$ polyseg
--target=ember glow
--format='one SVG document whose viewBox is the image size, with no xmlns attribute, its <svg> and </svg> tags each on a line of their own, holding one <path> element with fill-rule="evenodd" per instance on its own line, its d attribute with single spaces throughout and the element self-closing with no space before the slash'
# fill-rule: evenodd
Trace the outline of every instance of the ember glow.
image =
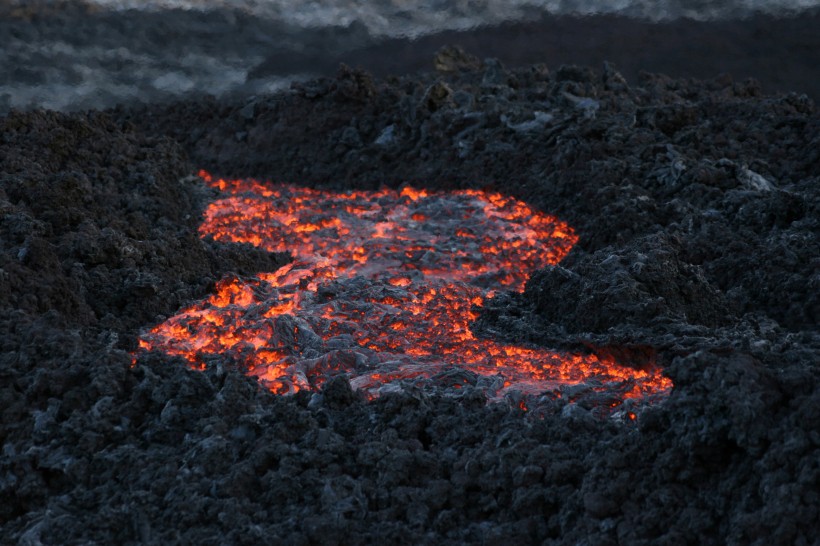
<svg viewBox="0 0 820 546">
<path fill-rule="evenodd" d="M 637 369 L 591 355 L 574 355 L 477 338 L 469 329 L 485 299 L 498 290 L 522 291 L 531 271 L 560 261 L 578 239 L 569 226 L 516 200 L 499 194 L 470 190 L 439 192 L 411 189 L 338 193 L 245 180 L 216 180 L 201 171 L 204 181 L 228 194 L 208 207 L 199 233 L 221 241 L 251 243 L 272 252 L 290 252 L 295 260 L 277 271 L 248 278 L 226 278 L 218 283 L 216 293 L 184 310 L 141 336 L 142 350 L 158 350 L 185 358 L 193 367 L 201 369 L 216 355 L 227 355 L 275 392 L 284 394 L 317 387 L 336 374 L 347 373 L 352 385 L 372 397 L 397 387 L 398 381 L 440 378 L 455 389 L 483 375 L 490 399 L 514 390 L 530 394 L 548 391 L 560 396 L 569 387 L 585 386 L 611 395 L 608 404 L 617 405 L 624 399 L 664 393 L 672 384 L 655 369 Z"/>
</svg>

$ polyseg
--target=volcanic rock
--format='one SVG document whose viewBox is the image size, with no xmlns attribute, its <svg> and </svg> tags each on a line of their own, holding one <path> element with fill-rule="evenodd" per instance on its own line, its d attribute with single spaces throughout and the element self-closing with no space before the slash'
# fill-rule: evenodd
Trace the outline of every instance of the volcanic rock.
<svg viewBox="0 0 820 546">
<path fill-rule="evenodd" d="M 209 195 L 189 173 L 182 150 L 172 141 L 152 139 L 116 124 L 110 117 L 98 113 L 70 116 L 52 112 L 13 113 L 0 121 L 2 156 L 0 176 L 3 217 L 0 226 L 3 242 L 0 306 L 34 313 L 55 312 L 74 327 L 137 328 L 161 313 L 170 313 L 191 297 L 201 294 L 227 270 L 253 272 L 283 263 L 283 259 L 258 250 L 201 241 L 195 231 L 201 209 Z"/>
<path fill-rule="evenodd" d="M 11 543 L 434 543 L 649 544 L 658 543 L 811 544 L 817 537 L 820 442 L 820 339 L 817 332 L 819 119 L 812 100 L 797 94 L 764 95 L 755 84 L 727 80 L 679 80 L 652 74 L 627 84 L 609 66 L 602 73 L 590 68 L 510 68 L 489 86 L 483 69 L 379 80 L 355 69 L 298 86 L 292 92 L 257 96 L 251 112 L 247 99 L 193 100 L 167 105 L 122 106 L 107 113 L 14 112 L 0 119 L 0 440 L 0 537 Z M 571 389 L 558 396 L 509 397 L 490 405 L 480 380 L 405 386 L 364 403 L 341 377 L 317 393 L 276 396 L 242 373 L 240 363 L 216 355 L 200 372 L 158 351 L 133 358 L 135 336 L 207 292 L 226 273 L 255 274 L 283 264 L 282 257 L 197 237 L 201 209 L 214 195 L 190 175 L 200 167 L 221 175 L 270 177 L 325 189 L 372 189 L 409 183 L 432 189 L 488 188 L 512 195 L 573 225 L 581 239 L 566 262 L 537 274 L 523 296 L 501 292 L 486 304 L 474 334 L 524 343 L 615 350 L 661 364 L 675 385 L 665 400 L 649 404 L 574 403 Z M 432 111 L 422 107 L 427 91 L 438 84 L 453 92 Z M 537 118 L 543 126 L 524 131 L 513 126 Z M 377 141 L 393 125 L 390 147 Z"/>
<path fill-rule="evenodd" d="M 438 71 L 446 73 L 477 70 L 481 68 L 481 61 L 476 57 L 468 53 L 461 46 L 443 46 L 435 55 L 433 59 L 433 67 Z"/>
<path fill-rule="evenodd" d="M 564 265 L 551 267 L 531 279 L 526 296 L 534 301 L 538 313 L 547 320 L 562 323 L 569 332 L 604 332 L 615 327 L 635 328 L 655 322 L 670 321 L 705 326 L 714 328 L 727 323 L 731 318 L 722 294 L 707 282 L 700 268 L 681 261 L 679 243 L 663 235 L 638 239 L 622 250 L 608 247 L 593 253 L 567 260 Z"/>
</svg>

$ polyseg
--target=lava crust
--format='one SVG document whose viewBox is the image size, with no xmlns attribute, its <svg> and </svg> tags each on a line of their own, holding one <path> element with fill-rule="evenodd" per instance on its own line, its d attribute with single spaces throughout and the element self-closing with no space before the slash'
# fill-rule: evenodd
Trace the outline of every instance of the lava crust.
<svg viewBox="0 0 820 546">
<path fill-rule="evenodd" d="M 448 372 L 492 378 L 484 389 L 491 400 L 510 392 L 559 395 L 568 386 L 574 402 L 582 391 L 598 393 L 609 407 L 619 407 L 626 398 L 657 398 L 672 386 L 650 362 L 639 368 L 593 355 L 573 355 L 475 338 L 470 327 L 485 299 L 504 289 L 521 292 L 532 271 L 556 263 L 567 254 L 577 238 L 568 225 L 501 194 L 478 191 L 434 192 L 412 189 L 336 193 L 249 181 L 215 180 L 203 171 L 204 181 L 229 193 L 206 209 L 199 233 L 223 241 L 250 243 L 272 252 L 291 250 L 297 260 L 273 272 L 263 272 L 251 279 L 226 279 L 217 285 L 217 293 L 186 309 L 141 337 L 140 348 L 185 357 L 194 368 L 202 369 L 209 358 L 230 356 L 275 392 L 288 395 L 305 388 L 315 389 L 337 374 L 347 374 L 352 384 L 370 397 L 399 388 L 409 379 L 426 378 Z M 449 387 L 461 388 L 463 384 L 451 381 Z"/>
</svg>

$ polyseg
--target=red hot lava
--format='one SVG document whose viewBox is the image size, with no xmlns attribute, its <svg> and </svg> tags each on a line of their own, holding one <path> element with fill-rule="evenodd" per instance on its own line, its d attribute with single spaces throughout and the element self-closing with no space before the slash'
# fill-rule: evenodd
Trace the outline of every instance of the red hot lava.
<svg viewBox="0 0 820 546">
<path fill-rule="evenodd" d="M 209 205 L 200 232 L 222 241 L 251 243 L 273 252 L 291 252 L 295 261 L 272 273 L 262 273 L 253 278 L 227 278 L 218 283 L 216 293 L 184 310 L 142 336 L 140 347 L 182 357 L 201 370 L 211 355 L 229 355 L 277 394 L 315 388 L 337 373 L 348 373 L 352 385 L 372 396 L 396 387 L 397 380 L 422 379 L 445 374 L 456 389 L 472 375 L 451 372 L 460 368 L 485 377 L 489 397 L 497 397 L 512 389 L 528 393 L 551 391 L 558 394 L 569 386 L 582 384 L 620 400 L 662 393 L 672 384 L 655 369 L 634 369 L 594 355 L 573 355 L 476 338 L 469 328 L 485 298 L 498 289 L 522 291 L 531 271 L 560 261 L 578 239 L 568 225 L 501 194 L 470 190 L 435 192 L 411 189 L 337 193 L 283 185 L 264 185 L 251 180 L 215 180 L 201 171 L 204 181 L 230 195 Z"/>
</svg>

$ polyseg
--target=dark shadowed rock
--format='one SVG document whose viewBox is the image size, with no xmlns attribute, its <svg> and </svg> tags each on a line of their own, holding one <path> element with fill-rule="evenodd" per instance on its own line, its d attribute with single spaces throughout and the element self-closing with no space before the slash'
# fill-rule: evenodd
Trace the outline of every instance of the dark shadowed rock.
<svg viewBox="0 0 820 546">
<path fill-rule="evenodd" d="M 603 333 L 612 328 L 626 328 L 644 325 L 675 322 L 713 327 L 727 324 L 732 318 L 722 294 L 706 280 L 701 268 L 682 262 L 680 242 L 666 236 L 650 236 L 634 241 L 622 249 L 607 247 L 592 254 L 576 254 L 561 265 L 548 268 L 534 275 L 528 284 L 526 296 L 534 301 L 539 314 L 547 320 L 561 324 L 570 332 Z"/>
<path fill-rule="evenodd" d="M 450 73 L 462 71 L 475 71 L 481 69 L 481 61 L 475 56 L 468 53 L 461 46 L 451 46 L 447 45 L 438 50 L 433 58 L 433 68 L 437 71 L 445 73 Z"/>
<path fill-rule="evenodd" d="M 306 82 L 283 94 L 236 99 L 185 101 L 170 107 L 122 107 L 107 114 L 14 113 L 0 120 L 0 491 L 0 536 L 10 543 L 309 543 L 810 544 L 816 538 L 820 409 L 817 318 L 819 120 L 812 102 L 795 95 L 768 95 L 725 78 L 703 81 L 650 76 L 627 85 L 613 67 L 500 68 L 485 82 L 488 67 L 381 81 L 362 71 L 343 68 L 336 77 Z M 487 302 L 473 333 L 498 339 L 591 350 L 636 364 L 661 363 L 676 386 L 664 401 L 627 400 L 614 409 L 583 385 L 564 388 L 565 397 L 514 395 L 487 405 L 488 378 L 452 373 L 362 402 L 344 377 L 332 378 L 321 392 L 275 397 L 223 355 L 213 355 L 202 372 L 188 369 L 180 359 L 153 352 L 132 360 L 135 334 L 207 291 L 225 272 L 242 275 L 274 268 L 281 259 L 256 250 L 198 239 L 201 206 L 215 196 L 189 175 L 197 167 L 228 176 L 256 175 L 327 188 L 367 189 L 411 183 L 431 189 L 488 188 L 515 196 L 570 223 L 581 239 L 566 262 L 535 275 L 524 294 L 500 293 Z M 293 322 L 282 317 L 277 335 L 293 335 Z"/>
<path fill-rule="evenodd" d="M 346 376 L 338 376 L 328 381 L 322 390 L 322 394 L 324 399 L 324 403 L 329 407 L 333 409 L 342 409 L 352 404 L 361 398 L 351 389 L 350 382 Z"/>
</svg>

